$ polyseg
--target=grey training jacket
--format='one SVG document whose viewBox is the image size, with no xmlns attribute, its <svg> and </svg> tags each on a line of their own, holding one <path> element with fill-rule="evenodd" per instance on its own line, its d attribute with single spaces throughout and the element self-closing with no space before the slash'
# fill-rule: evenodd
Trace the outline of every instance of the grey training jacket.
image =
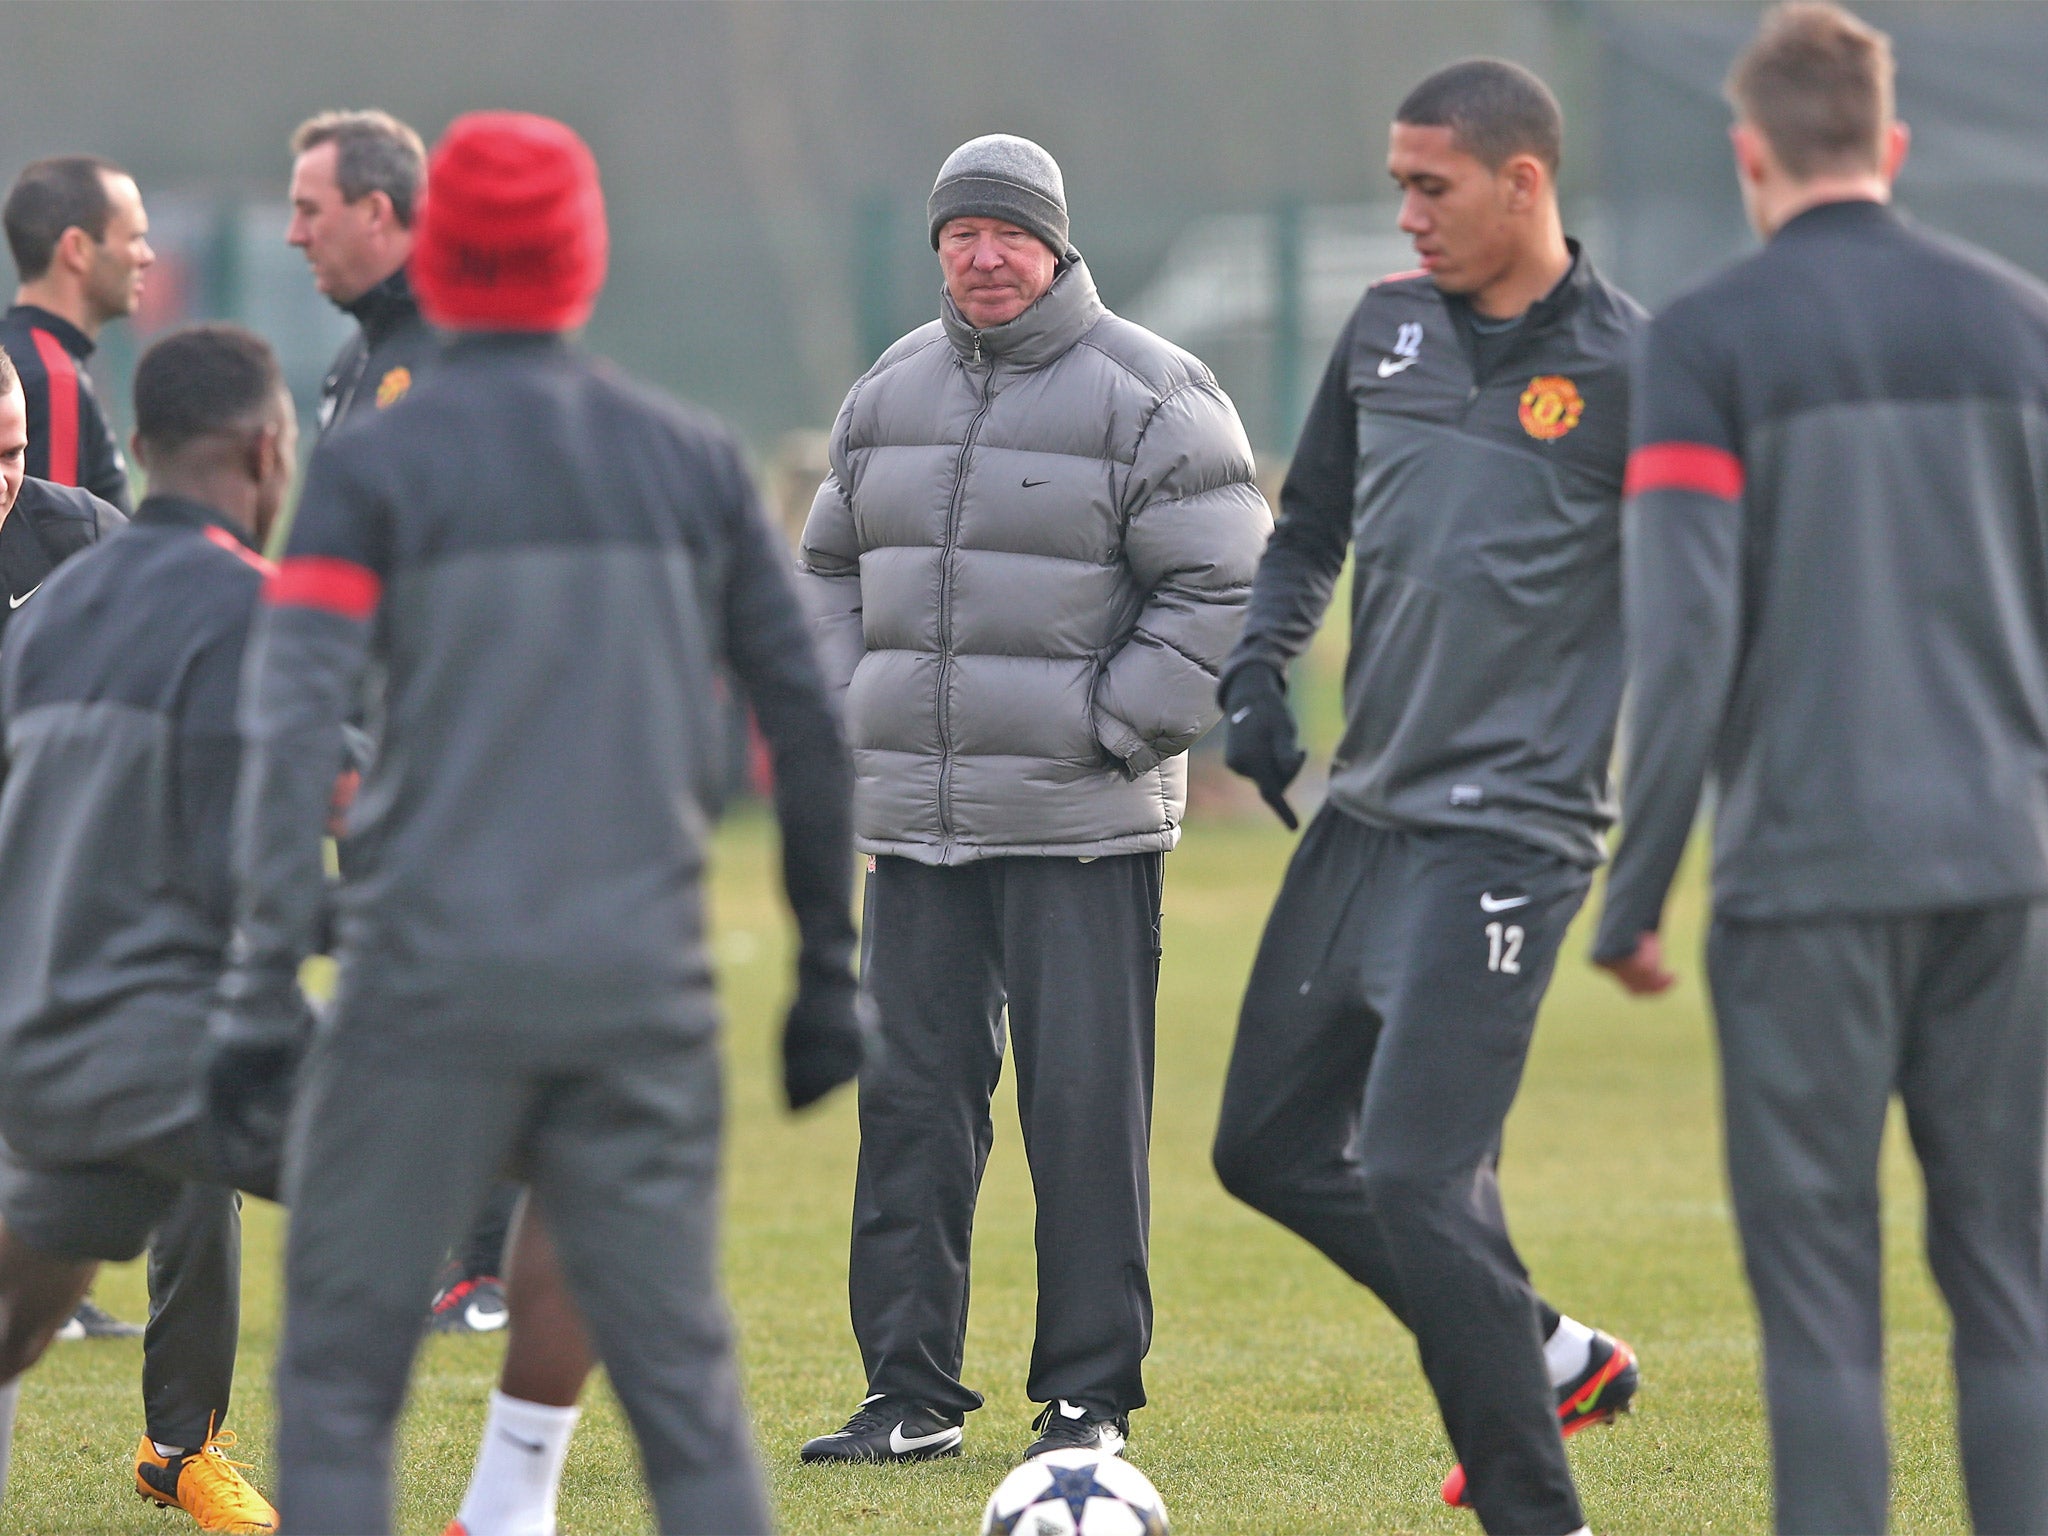
<svg viewBox="0 0 2048 1536">
<path fill-rule="evenodd" d="M 1624 835 L 1610 875 L 1595 957 L 1620 959 L 1656 928 L 1706 782 L 1715 785 L 1714 912 L 1720 920 L 1769 921 L 1903 913 L 2048 898 L 2048 288 L 1987 254 L 1921 229 L 1874 202 L 1825 203 L 1792 219 L 1760 250 L 1673 302 L 1651 326 L 1640 366 L 1625 521 L 1629 691 L 1625 730 Z"/>
<path fill-rule="evenodd" d="M 1478 831 L 1513 837 L 1588 868 L 1600 863 L 1613 811 L 1608 769 L 1622 677 L 1619 509 L 1627 437 L 1630 346 L 1646 315 L 1629 297 L 1603 280 L 1575 244 L 1571 272 L 1483 357 L 1462 299 L 1443 295 L 1426 274 L 1402 274 L 1371 286 L 1338 339 L 1282 491 L 1282 518 L 1257 576 L 1245 630 L 1225 675 L 1256 664 L 1282 671 L 1311 641 L 1349 550 L 1355 551 L 1343 737 L 1330 768 L 1329 799 L 1341 811 L 1379 827 Z"/>
<path fill-rule="evenodd" d="M 976 332 L 946 300 L 942 318 L 900 339 L 850 391 L 832 435 L 831 472 L 818 493 L 801 542 L 821 651 L 844 700 L 857 777 L 856 828 L 860 848 L 945 866 L 1000 855 L 1086 856 L 1171 849 L 1185 805 L 1185 751 L 1216 721 L 1215 673 L 1236 636 L 1253 571 L 1272 525 L 1234 406 L 1198 359 L 1104 309 L 1084 263 L 1072 256 L 1046 294 L 1012 323 Z"/>
</svg>

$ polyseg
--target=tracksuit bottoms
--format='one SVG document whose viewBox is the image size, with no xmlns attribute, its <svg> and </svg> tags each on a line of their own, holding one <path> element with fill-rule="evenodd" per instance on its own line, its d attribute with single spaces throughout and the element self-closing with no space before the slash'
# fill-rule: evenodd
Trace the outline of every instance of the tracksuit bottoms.
<svg viewBox="0 0 2048 1536">
<path fill-rule="evenodd" d="M 2048 904 L 2015 903 L 1912 915 L 1762 922 L 1715 921 L 1709 936 L 1708 966 L 1721 1048 L 1728 1166 L 1744 1259 L 1760 1317 L 1780 1532 L 1882 1532 L 1887 1520 L 1888 1451 L 1883 1396 L 1879 1152 L 1891 1096 L 1898 1094 L 1925 1181 L 1927 1259 L 1951 1312 L 1961 1460 L 1974 1528 L 1985 1533 L 2048 1532 L 2048 1248 L 2044 1248 L 2044 1166 L 2048 1156 Z"/>
<path fill-rule="evenodd" d="M 550 1064 L 434 1055 L 389 1043 L 353 1039 L 332 1025 L 317 1039 L 301 1081 L 286 1172 L 292 1217 L 286 1263 L 287 1310 L 277 1378 L 280 1528 L 297 1536 L 364 1536 L 391 1530 L 391 1444 L 438 1268 L 502 1177 L 523 1180 L 552 1237 L 573 1295 L 635 1434 L 661 1533 L 767 1533 L 771 1523 L 737 1379 L 730 1325 L 718 1287 L 718 1188 L 723 1089 L 715 1040 L 669 1038 Z"/>
<path fill-rule="evenodd" d="M 150 1310 L 144 1338 L 143 1389 L 146 1435 L 160 1444 L 194 1450 L 227 1420 L 239 1342 L 241 1250 L 240 1197 L 234 1189 L 208 1180 L 215 1167 L 197 1130 L 189 1124 L 107 1162 L 51 1169 L 26 1167 L 0 1146 L 0 1207 L 10 1228 L 31 1246 L 51 1256 L 74 1261 L 126 1262 L 147 1248 Z"/>
<path fill-rule="evenodd" d="M 883 1043 L 859 1080 L 860 1140 L 850 1260 L 850 1307 L 872 1394 L 900 1395 L 951 1416 L 981 1407 L 984 1398 L 960 1382 L 968 1311 L 970 1242 L 976 1199 L 992 1136 L 990 1106 L 1003 1061 L 1005 1006 L 1015 1061 L 1019 1112 L 1036 1199 L 1037 1315 L 1027 1390 L 1032 1401 L 1071 1400 L 1113 1415 L 1145 1404 L 1141 1366 L 1150 1344 L 1153 1310 L 1148 1278 L 1149 1156 L 1163 856 L 1156 853 L 1089 858 L 1000 857 L 947 868 L 877 856 L 866 879 L 862 980 L 878 1009 Z"/>
<path fill-rule="evenodd" d="M 1519 1536 L 1561 1536 L 1586 1524 L 1565 1456 L 1541 1343 L 1556 1317 L 1534 1292 L 1507 1232 L 1496 1176 L 1503 1124 L 1518 1089 L 1536 1017 L 1561 941 L 1589 886 L 1590 872 L 1545 850 L 1488 832 L 1382 829 L 1326 805 L 1306 831 L 1287 872 L 1253 966 L 1225 1087 L 1214 1161 L 1226 1189 L 1302 1236 L 1381 1299 L 1412 1333 L 1484 1529 Z"/>
</svg>

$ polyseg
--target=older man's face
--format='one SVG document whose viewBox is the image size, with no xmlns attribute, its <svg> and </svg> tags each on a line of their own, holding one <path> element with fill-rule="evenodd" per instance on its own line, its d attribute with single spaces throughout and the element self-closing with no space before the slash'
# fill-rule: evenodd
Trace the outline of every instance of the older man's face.
<svg viewBox="0 0 2048 1536">
<path fill-rule="evenodd" d="M 12 510 L 25 473 L 25 456 L 28 443 L 27 416 L 24 391 L 18 382 L 13 382 L 5 393 L 0 395 L 0 524 Z"/>
<path fill-rule="evenodd" d="M 1057 256 L 1037 235 L 1006 221 L 987 217 L 962 217 L 949 220 L 939 231 L 939 252 L 947 290 L 963 318 L 977 330 L 1000 326 L 1018 317 L 1050 287 L 1056 273 Z"/>
</svg>

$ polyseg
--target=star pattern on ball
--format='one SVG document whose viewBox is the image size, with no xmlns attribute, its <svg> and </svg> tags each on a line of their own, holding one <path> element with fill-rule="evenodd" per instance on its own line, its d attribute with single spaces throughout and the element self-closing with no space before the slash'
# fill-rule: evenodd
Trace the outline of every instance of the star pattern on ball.
<svg viewBox="0 0 2048 1536">
<path fill-rule="evenodd" d="M 1095 1467 L 1091 1464 L 1073 1468 L 1048 1467 L 1051 1485 L 1034 1503 L 1044 1503 L 1060 1500 L 1068 1505 L 1076 1528 L 1082 1523 L 1088 1499 L 1095 1497 L 1113 1499 L 1117 1497 L 1113 1490 L 1104 1486 L 1095 1478 Z"/>
</svg>

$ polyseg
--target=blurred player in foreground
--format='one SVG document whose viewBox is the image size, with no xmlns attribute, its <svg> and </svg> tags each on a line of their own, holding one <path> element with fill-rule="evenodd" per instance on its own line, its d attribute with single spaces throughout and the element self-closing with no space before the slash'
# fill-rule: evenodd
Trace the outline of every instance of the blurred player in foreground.
<svg viewBox="0 0 2048 1536">
<path fill-rule="evenodd" d="M 850 765 L 799 613 L 785 552 L 758 510 L 737 450 L 720 427 L 622 382 L 568 343 L 602 287 L 608 235 L 595 162 L 572 131 L 545 118 L 495 112 L 458 119 L 434 153 L 412 270 L 426 316 L 456 338 L 404 401 L 321 444 L 255 638 L 245 712 L 250 738 L 236 837 L 241 884 L 236 959 L 214 1027 L 218 1103 L 289 1071 L 302 1033 L 289 999 L 320 901 L 320 831 L 344 718 L 367 664 L 386 677 L 379 750 L 350 818 L 361 859 L 342 887 L 335 1007 L 307 1059 L 289 1158 L 293 1210 L 278 1394 L 281 1514 L 291 1532 L 388 1531 L 392 1439 L 436 1266 L 503 1172 L 526 1180 L 637 1437 L 662 1532 L 764 1532 L 769 1523 L 716 1282 L 720 1077 L 700 886 L 717 746 L 715 671 L 727 664 L 750 699 L 774 756 L 786 884 L 801 934 L 797 998 L 784 1035 L 786 1088 L 800 1106 L 854 1075 L 861 1052 L 851 921 Z"/>
<path fill-rule="evenodd" d="M 226 850 L 240 751 L 235 715 L 243 647 L 263 573 L 257 549 L 284 499 L 295 460 L 292 403 L 267 345 L 236 327 L 176 332 L 146 353 L 135 378 L 137 445 L 152 491 L 131 526 L 61 570 L 9 635 L 0 681 L 6 772 L 0 811 L 0 923 L 9 947 L 0 975 L 0 1126 L 9 1154 L 0 1164 L 1 1440 L 8 1433 L 19 1374 L 38 1357 L 103 1262 L 133 1259 L 170 1215 L 196 1195 L 225 1209 L 235 1235 L 235 1195 L 207 1139 L 196 1059 L 225 957 L 232 900 Z M 273 1531 L 277 1516 L 223 1453 L 239 1321 L 239 1241 L 178 1281 L 214 1325 L 180 1335 L 183 1347 L 151 1362 L 169 1387 L 193 1399 L 199 1422 L 172 1425 L 170 1446 L 155 1402 L 133 1469 L 142 1496 L 187 1511 L 205 1531 Z M 247 1188 L 274 1195 L 275 1169 L 256 1170 Z"/>
<path fill-rule="evenodd" d="M 1563 120 L 1547 87 L 1520 66 L 1482 59 L 1451 66 L 1419 84 L 1396 113 L 1388 163 L 1424 270 L 1374 284 L 1341 334 L 1282 491 L 1282 516 L 1255 580 L 1244 636 L 1221 675 L 1229 761 L 1293 827 L 1284 791 L 1302 764 L 1283 673 L 1316 631 L 1347 553 L 1356 547 L 1344 732 L 1323 806 L 1290 865 L 1251 975 L 1225 1092 L 1214 1160 L 1229 1190 L 1303 1236 L 1382 1299 L 1412 1332 L 1460 1463 L 1443 1485 L 1447 1502 L 1473 1504 L 1488 1531 L 1560 1536 L 1585 1524 L 1560 1437 L 1626 1409 L 1639 1375 L 1629 1346 L 1559 1314 L 1533 1292 L 1507 1231 L 1495 1173 L 1502 1134 L 1560 942 L 1588 887 L 1613 816 L 1607 770 L 1621 681 L 1618 507 L 1626 446 L 1628 350 L 1645 317 L 1564 235 L 1555 194 Z"/>
<path fill-rule="evenodd" d="M 317 289 L 358 324 L 323 380 L 318 421 L 322 438 L 357 415 L 388 408 L 405 397 L 438 350 L 438 341 L 420 313 L 408 272 L 418 214 L 426 189 L 426 154 L 417 132 L 387 113 L 372 110 L 325 112 L 308 119 L 294 132 L 287 243 L 304 254 Z M 500 1184 L 443 1274 L 431 1306 L 431 1328 L 437 1332 L 492 1332 L 506 1327 L 508 1314 L 502 1279 L 507 1234 L 519 1193 L 516 1185 Z"/>
<path fill-rule="evenodd" d="M 1926 1186 L 1928 1259 L 1953 1317 L 1959 1442 L 1972 1519 L 1978 1531 L 2048 1531 L 2048 1254 L 2044 1254 L 2048 1018 L 2048 290 L 1981 251 L 1919 229 L 1886 206 L 1908 139 L 1895 117 L 1889 40 L 1836 6 L 1803 4 L 1772 12 L 1729 76 L 1736 169 L 1762 250 L 1677 300 L 1653 324 L 1638 377 L 1625 542 L 1630 694 L 1622 838 L 1595 954 L 1635 994 L 1670 986 L 1657 928 L 1708 774 L 1716 785 L 1712 926 L 1706 956 L 1719 1036 L 1730 1186 L 1762 1329 L 1779 1530 L 1881 1532 L 1887 1512 L 1878 1158 L 1891 1096 L 1901 1097 Z"/>
</svg>

